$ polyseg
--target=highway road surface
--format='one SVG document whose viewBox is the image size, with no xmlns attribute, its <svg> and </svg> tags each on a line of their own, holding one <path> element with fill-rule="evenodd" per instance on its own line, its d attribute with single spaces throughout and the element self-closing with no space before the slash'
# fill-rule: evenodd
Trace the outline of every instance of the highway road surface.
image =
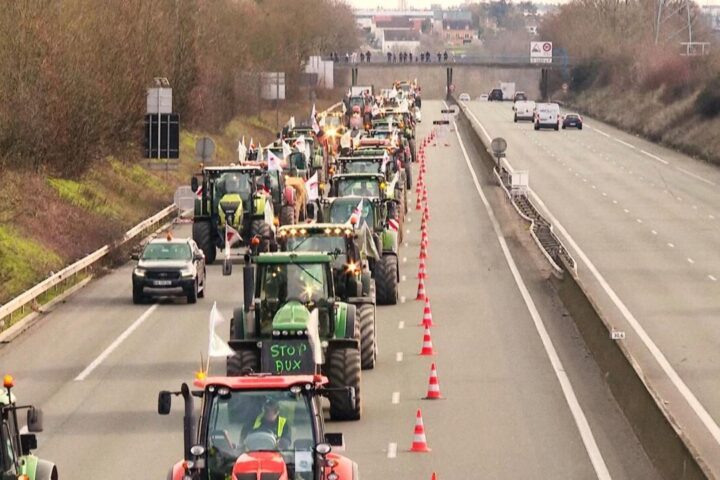
<svg viewBox="0 0 720 480">
<path fill-rule="evenodd" d="M 609 392 L 573 324 L 548 285 L 544 263 L 512 210 L 496 207 L 499 193 L 486 178 L 474 176 L 477 152 L 453 130 L 448 145 L 427 148 L 430 209 L 430 236 L 427 289 L 433 309 L 433 339 L 435 357 L 420 357 L 422 304 L 416 300 L 420 215 L 412 209 L 405 227 L 410 231 L 401 250 L 402 304 L 378 308 L 380 360 L 375 370 L 363 373 L 364 412 L 361 422 L 328 423 L 328 431 L 345 431 L 348 456 L 359 462 L 362 479 L 428 479 L 436 471 L 439 478 L 506 479 L 653 479 L 658 477 Z M 152 305 L 134 306 L 131 300 L 131 263 L 98 278 L 0 350 L 2 370 L 16 375 L 18 399 L 44 407 L 46 428 L 39 438 L 39 455 L 57 461 L 63 479 L 163 478 L 182 452 L 182 408 L 176 408 L 168 418 L 156 415 L 157 392 L 191 380 L 207 347 L 208 315 L 214 300 L 226 317 L 241 300 L 241 276 L 222 277 L 220 264 L 209 267 L 207 296 L 195 305 L 166 299 Z M 422 409 L 430 453 L 409 453 L 417 408 Z M 418 137 L 423 138 L 440 114 L 441 102 L 425 100 Z M 432 361 L 436 363 L 443 400 L 424 400 Z M 188 235 L 191 229 L 186 225 L 177 228 L 176 235 Z M 217 360 L 210 371 L 222 372 L 225 363 Z M 635 269 L 626 268 L 628 278 L 638 280 Z M 646 277 L 641 283 L 651 288 L 656 282 Z M 686 247 L 678 237 L 675 253 Z M 703 258 L 693 252 L 699 267 Z"/>
<path fill-rule="evenodd" d="M 580 274 L 593 291 L 593 297 L 617 329 L 625 331 L 631 352 L 669 410 L 707 461 L 720 462 L 720 374 L 720 329 L 717 322 L 720 309 L 720 204 L 720 170 L 714 167 L 622 132 L 587 118 L 583 130 L 534 130 L 531 122 L 513 123 L 512 103 L 472 101 L 468 104 L 473 122 L 490 137 L 502 136 L 508 143 L 507 157 L 513 168 L 529 170 L 530 186 L 535 193 L 542 210 L 549 211 L 556 229 L 577 261 Z"/>
</svg>

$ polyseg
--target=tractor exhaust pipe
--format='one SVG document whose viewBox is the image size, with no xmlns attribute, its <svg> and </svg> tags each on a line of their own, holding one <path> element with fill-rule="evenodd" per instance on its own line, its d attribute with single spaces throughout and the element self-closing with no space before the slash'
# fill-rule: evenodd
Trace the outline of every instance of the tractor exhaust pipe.
<svg viewBox="0 0 720 480">
<path fill-rule="evenodd" d="M 254 269 L 252 264 L 250 255 L 246 254 L 244 260 L 245 260 L 243 268 L 243 285 L 244 307 L 245 312 L 249 312 L 252 304 L 254 290 Z"/>
<path fill-rule="evenodd" d="M 193 460 L 193 457 L 191 453 L 191 447 L 193 446 L 194 438 L 194 403 L 189 386 L 184 382 L 181 387 L 181 393 L 184 399 L 185 411 L 183 419 L 184 452 L 184 460 Z"/>
</svg>

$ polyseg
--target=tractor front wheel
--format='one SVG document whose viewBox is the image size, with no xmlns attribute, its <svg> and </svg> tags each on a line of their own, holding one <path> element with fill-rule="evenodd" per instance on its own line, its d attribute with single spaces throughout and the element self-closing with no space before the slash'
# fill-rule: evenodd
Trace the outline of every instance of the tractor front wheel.
<svg viewBox="0 0 720 480">
<path fill-rule="evenodd" d="M 396 305 L 398 297 L 398 280 L 397 276 L 398 262 L 397 256 L 393 254 L 385 254 L 376 262 L 375 273 L 377 303 L 383 305 Z"/>
<path fill-rule="evenodd" d="M 213 264 L 216 258 L 216 246 L 213 241 L 212 228 L 211 222 L 207 221 L 197 221 L 193 223 L 192 236 L 205 255 L 206 264 Z"/>
<path fill-rule="evenodd" d="M 325 373 L 329 381 L 329 387 L 339 389 L 329 392 L 330 408 L 330 417 L 334 420 L 359 420 L 361 416 L 361 398 L 360 394 L 361 364 L 360 351 L 355 348 L 330 348 L 328 350 Z M 353 403 L 343 387 L 353 387 L 355 391 L 355 399 Z"/>
<path fill-rule="evenodd" d="M 260 369 L 260 363 L 259 352 L 253 349 L 238 349 L 234 355 L 227 358 L 227 376 L 239 376 L 252 372 L 258 373 Z"/>
<path fill-rule="evenodd" d="M 296 223 L 295 212 L 295 208 L 291 205 L 286 205 L 281 207 L 280 214 L 280 225 L 292 225 Z"/>
<path fill-rule="evenodd" d="M 361 365 L 363 370 L 373 369 L 375 365 L 377 356 L 377 352 L 375 320 L 375 306 L 371 304 L 362 304 L 357 308 L 357 313 L 360 331 Z"/>
<path fill-rule="evenodd" d="M 250 231 L 250 238 L 257 236 L 261 239 L 260 240 L 259 251 L 264 252 L 270 251 L 270 246 L 272 242 L 273 238 L 272 231 L 270 225 L 263 220 L 258 219 L 252 221 Z"/>
</svg>

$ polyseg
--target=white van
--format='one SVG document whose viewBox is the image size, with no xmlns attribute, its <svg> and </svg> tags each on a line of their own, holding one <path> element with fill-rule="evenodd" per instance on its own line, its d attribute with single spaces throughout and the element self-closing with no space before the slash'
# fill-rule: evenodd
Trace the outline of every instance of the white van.
<svg viewBox="0 0 720 480">
<path fill-rule="evenodd" d="M 520 120 L 526 120 L 533 121 L 534 116 L 534 112 L 536 105 L 534 101 L 517 101 L 514 105 L 514 122 L 518 122 Z"/>
<path fill-rule="evenodd" d="M 558 104 L 554 103 L 538 103 L 535 108 L 534 115 L 534 129 L 538 130 L 541 128 L 553 128 L 558 131 L 560 127 L 560 108 Z"/>
</svg>

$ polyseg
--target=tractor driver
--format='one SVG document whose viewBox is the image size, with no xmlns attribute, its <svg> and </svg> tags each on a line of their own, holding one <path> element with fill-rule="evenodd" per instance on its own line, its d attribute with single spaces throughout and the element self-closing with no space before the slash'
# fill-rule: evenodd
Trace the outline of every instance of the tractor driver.
<svg viewBox="0 0 720 480">
<path fill-rule="evenodd" d="M 288 423 L 288 419 L 280 414 L 280 410 L 278 401 L 272 398 L 268 398 L 263 405 L 262 411 L 254 420 L 247 432 L 246 436 L 254 432 L 265 432 L 270 433 L 276 438 L 279 450 L 288 450 L 292 443 L 292 428 Z"/>
</svg>

